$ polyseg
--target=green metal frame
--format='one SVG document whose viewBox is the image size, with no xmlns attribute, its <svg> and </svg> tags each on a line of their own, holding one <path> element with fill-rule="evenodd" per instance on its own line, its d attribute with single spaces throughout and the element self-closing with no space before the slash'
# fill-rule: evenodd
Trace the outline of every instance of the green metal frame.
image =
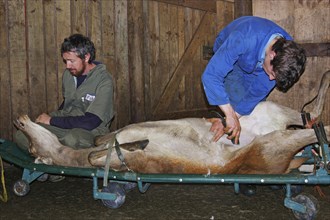
<svg viewBox="0 0 330 220">
<path fill-rule="evenodd" d="M 137 182 L 141 194 L 146 192 L 151 183 L 171 183 L 194 184 L 233 184 L 235 193 L 239 193 L 239 184 L 248 184 L 269 185 L 280 184 L 286 185 L 286 197 L 284 200 L 284 205 L 293 210 L 304 213 L 306 212 L 306 207 L 296 202 L 291 199 L 292 194 L 290 189 L 292 184 L 299 185 L 307 185 L 330 184 L 330 180 L 326 166 L 319 168 L 315 174 L 311 175 L 305 175 L 297 172 L 288 174 L 248 174 L 244 175 L 238 174 L 221 174 L 211 175 L 189 174 L 144 174 L 129 172 L 118 172 L 110 170 L 108 174 L 108 179 L 112 181 L 124 182 Z M 78 176 L 89 177 L 93 177 L 93 193 L 94 199 L 111 200 L 116 200 L 116 195 L 112 193 L 102 192 L 98 185 L 99 179 L 103 179 L 105 174 L 104 169 L 98 168 L 83 168 L 38 164 L 34 164 L 34 158 L 29 155 L 29 153 L 22 150 L 14 143 L 6 140 L 0 139 L 0 156 L 6 161 L 20 167 L 24 168 L 22 179 L 29 184 L 40 176 L 45 173 L 54 174 Z M 325 143 L 319 147 L 329 154 L 329 143 Z"/>
</svg>

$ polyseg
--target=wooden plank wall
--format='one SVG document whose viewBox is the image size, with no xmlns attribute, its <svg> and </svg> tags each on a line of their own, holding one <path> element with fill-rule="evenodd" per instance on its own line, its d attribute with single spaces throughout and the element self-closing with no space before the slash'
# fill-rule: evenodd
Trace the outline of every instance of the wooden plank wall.
<svg viewBox="0 0 330 220">
<path fill-rule="evenodd" d="M 74 33 L 81 33 L 88 36 L 94 41 L 97 50 L 96 59 L 107 65 L 115 80 L 115 102 L 116 116 L 111 129 L 117 129 L 130 123 L 173 116 L 177 117 L 193 115 L 200 110 L 207 110 L 207 105 L 199 78 L 208 62 L 203 59 L 202 46 L 212 46 L 216 35 L 220 29 L 234 19 L 234 6 L 247 1 L 239 0 L 108 0 L 0 0 L 0 107 L 0 138 L 12 139 L 14 128 L 11 121 L 21 114 L 27 114 L 33 119 L 44 111 L 49 112 L 57 108 L 62 101 L 61 91 L 62 87 L 61 82 L 62 73 L 65 67 L 60 56 L 59 49 L 64 38 Z M 329 42 L 329 0 L 253 0 L 253 14 L 272 19 L 285 27 L 301 43 L 314 43 Z M 275 90 L 269 98 L 294 108 L 299 109 L 304 102 L 314 95 L 321 72 L 329 67 L 329 57 L 310 57 L 306 73 L 299 84 L 286 95 L 279 95 Z M 166 98 L 167 102 L 159 104 L 162 97 Z M 207 27 L 200 26 L 208 18 Z M 329 100 L 325 111 L 329 112 Z M 328 115 L 325 122 L 329 124 L 330 120 Z M 235 15 L 241 14 L 236 11 Z M 165 89 L 171 88 L 170 92 Z"/>
<path fill-rule="evenodd" d="M 1 81 L 0 92 L 0 104 L 2 111 L 0 111 L 0 138 L 12 139 L 15 129 L 11 123 L 19 114 L 27 114 L 33 119 L 43 112 L 49 112 L 57 108 L 62 101 L 61 90 L 61 77 L 65 67 L 59 52 L 60 46 L 64 38 L 74 33 L 81 33 L 88 36 L 94 41 L 97 51 L 97 60 L 105 63 L 115 79 L 119 79 L 119 83 L 123 88 L 115 95 L 121 95 L 121 99 L 116 99 L 118 105 L 124 106 L 120 112 L 125 115 L 121 123 L 128 123 L 127 115 L 130 97 L 126 95 L 128 90 L 128 80 L 127 7 L 127 1 L 121 1 L 109 0 L 105 1 L 97 0 L 50 0 L 46 1 L 38 0 L 19 0 L 15 1 L 0 0 L 0 46 L 1 65 L 0 76 Z"/>
<path fill-rule="evenodd" d="M 0 0 L 0 46 L 1 65 L 0 76 L 0 103 L 2 110 L 0 114 L 0 138 L 11 139 L 16 130 L 11 123 L 19 114 L 28 114 L 33 121 L 41 112 L 50 112 L 57 108 L 62 101 L 61 91 L 62 87 L 61 81 L 62 73 L 65 67 L 59 52 L 60 46 L 64 38 L 74 33 L 81 33 L 90 37 L 95 44 L 97 51 L 96 56 L 97 60 L 105 63 L 113 76 L 115 81 L 115 100 L 116 116 L 111 129 L 116 129 L 133 122 L 154 119 L 153 110 L 177 65 L 194 36 L 201 20 L 207 11 L 213 15 L 212 23 L 216 23 L 216 0 L 210 0 L 205 4 L 198 0 L 180 2 L 169 0 L 136 0 L 132 1 L 126 0 L 19 0 L 15 1 L 7 0 Z M 181 80 L 179 89 L 175 95 L 169 108 L 173 106 L 179 111 L 196 106 L 205 106 L 205 102 L 200 84 L 200 74 L 208 61 L 202 59 L 202 53 L 201 49 L 191 58 L 191 65 L 187 66 L 187 71 L 190 75 Z M 217 30 L 216 25 L 210 25 L 212 29 L 210 34 L 203 36 L 203 44 L 212 46 Z"/>
<path fill-rule="evenodd" d="M 267 1 L 261 0 L 253 0 L 253 15 L 265 17 L 274 21 L 283 27 L 292 35 L 296 42 L 303 44 L 308 43 L 330 43 L 330 0 L 296 0 L 292 1 L 282 0 L 271 0 Z M 269 99 L 300 111 L 304 103 L 308 102 L 310 100 L 317 94 L 317 90 L 323 73 L 328 70 L 330 70 L 330 55 L 321 57 L 315 56 L 308 57 L 307 64 L 305 72 L 297 84 L 285 94 L 282 93 L 276 90 L 271 93 Z M 322 121 L 326 124 L 330 124 L 330 94 L 328 92 L 322 117 Z"/>
<path fill-rule="evenodd" d="M 148 90 L 149 100 L 147 119 L 158 119 L 178 117 L 182 116 L 181 112 L 187 117 L 187 111 L 199 111 L 201 108 L 206 109 L 206 105 L 204 96 L 201 85 L 200 78 L 207 61 L 203 60 L 202 45 L 212 45 L 217 32 L 216 25 L 216 13 L 202 10 L 195 10 L 199 5 L 195 4 L 193 8 L 182 7 L 180 2 L 176 4 L 169 0 L 149 2 L 149 19 L 146 25 L 150 38 L 147 38 L 150 53 L 147 55 L 150 68 L 146 69 Z M 214 4 L 213 12 L 215 11 L 216 1 L 208 1 Z M 207 8 L 208 4 L 203 6 Z M 182 3 L 189 3 L 187 1 Z"/>
</svg>

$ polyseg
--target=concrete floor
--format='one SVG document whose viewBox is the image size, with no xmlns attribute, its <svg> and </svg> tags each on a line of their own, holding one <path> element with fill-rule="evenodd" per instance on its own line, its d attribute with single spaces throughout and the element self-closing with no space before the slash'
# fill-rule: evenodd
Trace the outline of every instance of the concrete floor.
<svg viewBox="0 0 330 220">
<path fill-rule="evenodd" d="M 127 220 L 142 219 L 210 219 L 220 219 L 225 220 L 242 219 L 255 220 L 261 219 L 268 220 L 295 219 L 291 210 L 287 209 L 283 204 L 285 196 L 283 190 L 274 191 L 267 186 L 258 186 L 256 196 L 248 197 L 241 194 L 235 195 L 233 185 L 211 185 L 201 184 L 197 185 L 171 184 L 152 184 L 147 192 L 143 194 L 136 189 L 126 194 L 126 202 L 119 209 L 111 209 L 104 206 L 101 200 L 94 200 L 92 193 L 93 183 L 91 179 L 67 176 L 65 180 L 56 183 L 48 182 L 39 182 L 35 181 L 30 184 L 31 190 L 25 197 L 19 197 L 14 194 L 12 190 L 13 183 L 17 180 L 21 178 L 22 170 L 11 165 L 5 166 L 5 178 L 9 199 L 7 203 L 0 202 L 0 219 L 6 220 L 17 219 L 120 219 Z M 318 199 L 320 210 L 316 219 L 321 220 L 330 219 L 330 211 L 329 207 L 330 203 L 330 190 L 329 186 L 321 186 L 322 190 L 326 194 L 326 198 L 321 197 L 312 186 L 304 186 L 304 192 L 312 194 Z"/>
</svg>

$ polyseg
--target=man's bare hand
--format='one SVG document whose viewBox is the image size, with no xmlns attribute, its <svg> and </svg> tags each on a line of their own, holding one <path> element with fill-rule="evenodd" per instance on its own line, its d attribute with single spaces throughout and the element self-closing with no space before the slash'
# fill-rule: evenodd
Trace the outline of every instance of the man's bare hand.
<svg viewBox="0 0 330 220">
<path fill-rule="evenodd" d="M 228 136 L 227 139 L 232 140 L 234 137 L 234 142 L 235 144 L 239 144 L 239 137 L 241 132 L 241 128 L 238 117 L 235 114 L 233 117 L 229 116 L 230 117 L 226 117 L 226 127 L 224 128 L 224 132 L 229 135 Z"/>
<path fill-rule="evenodd" d="M 224 113 L 226 117 L 226 127 L 224 130 L 225 133 L 228 134 L 228 139 L 233 140 L 234 138 L 234 143 L 237 144 L 239 144 L 239 137 L 241 132 L 241 128 L 239 120 L 240 115 L 234 111 L 234 110 L 230 104 L 226 104 L 224 105 L 219 105 L 220 108 Z"/>
<path fill-rule="evenodd" d="M 225 133 L 223 123 L 222 125 L 221 119 L 217 118 L 211 118 L 206 120 L 212 123 L 212 125 L 210 129 L 211 132 L 215 133 L 212 140 L 215 142 L 217 142 L 224 134 Z"/>
<path fill-rule="evenodd" d="M 45 113 L 41 113 L 43 114 L 39 115 L 35 121 L 37 123 L 41 123 L 45 124 L 50 125 L 50 121 L 51 117 L 47 114 Z"/>
</svg>

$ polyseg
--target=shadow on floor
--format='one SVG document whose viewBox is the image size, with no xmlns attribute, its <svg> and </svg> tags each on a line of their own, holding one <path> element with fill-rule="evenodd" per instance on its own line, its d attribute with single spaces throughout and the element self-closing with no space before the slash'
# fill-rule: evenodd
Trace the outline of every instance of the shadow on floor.
<svg viewBox="0 0 330 220">
<path fill-rule="evenodd" d="M 235 195 L 233 185 L 211 185 L 201 184 L 197 185 L 191 184 L 152 184 L 146 193 L 142 194 L 136 189 L 128 193 L 124 205 L 117 209 L 111 209 L 104 206 L 100 200 L 94 200 L 92 192 L 93 183 L 92 179 L 67 176 L 65 180 L 56 183 L 48 182 L 34 182 L 30 184 L 31 190 L 25 197 L 19 197 L 14 194 L 12 190 L 13 183 L 21 178 L 22 174 L 22 169 L 9 165 L 5 166 L 5 177 L 8 194 L 9 199 L 7 203 L 0 202 L 0 219 L 96 219 L 122 219 L 126 220 L 143 219 L 199 219 L 219 219 L 223 220 L 244 219 L 252 220 L 264 219 L 266 220 L 295 219 L 291 211 L 284 206 L 284 201 L 285 195 L 283 190 L 274 191 L 267 186 L 258 186 L 256 195 L 251 197 L 247 197 L 241 194 Z M 330 219 L 329 198 L 330 194 L 330 190 L 329 186 L 320 186 L 327 197 L 323 198 L 316 191 L 314 186 L 304 186 L 304 192 L 314 195 L 318 200 L 320 206 L 320 210 L 316 219 L 321 220 Z"/>
</svg>

